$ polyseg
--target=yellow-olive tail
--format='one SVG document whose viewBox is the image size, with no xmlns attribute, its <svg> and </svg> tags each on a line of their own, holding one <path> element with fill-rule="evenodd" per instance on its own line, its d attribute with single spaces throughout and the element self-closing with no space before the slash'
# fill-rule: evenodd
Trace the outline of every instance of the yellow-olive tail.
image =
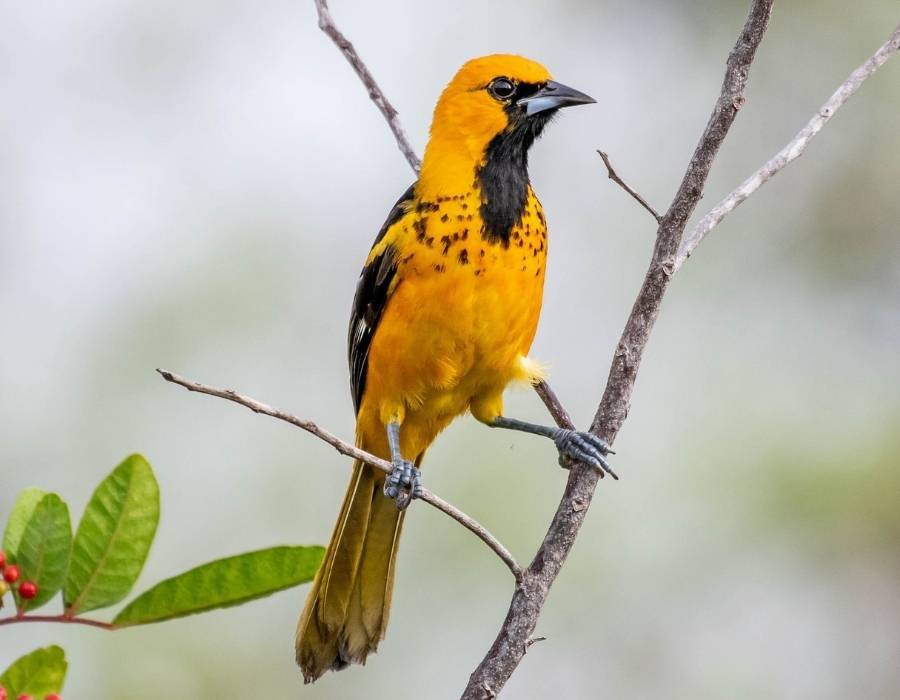
<svg viewBox="0 0 900 700">
<path fill-rule="evenodd" d="M 394 501 L 382 495 L 385 474 L 357 461 L 346 496 L 323 561 L 310 590 L 298 624 L 296 639 L 296 658 L 306 682 L 313 682 L 329 670 L 339 670 L 353 663 L 364 663 L 369 653 L 373 653 L 384 636 L 388 620 L 398 543 L 404 514 L 398 510 Z"/>
</svg>

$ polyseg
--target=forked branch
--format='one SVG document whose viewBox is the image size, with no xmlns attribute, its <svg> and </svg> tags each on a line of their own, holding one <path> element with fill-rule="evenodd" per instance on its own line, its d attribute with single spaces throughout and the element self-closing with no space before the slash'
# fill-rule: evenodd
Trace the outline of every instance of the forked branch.
<svg viewBox="0 0 900 700">
<path fill-rule="evenodd" d="M 627 416 L 640 362 L 671 278 L 701 241 L 726 215 L 801 153 L 839 107 L 900 47 L 900 26 L 870 60 L 854 72 L 797 136 L 787 146 L 704 217 L 686 238 L 684 230 L 700 199 L 713 161 L 744 101 L 744 93 L 751 64 L 768 25 L 774 0 L 752 0 L 749 15 L 728 58 L 724 80 L 715 106 L 670 207 L 662 217 L 616 174 L 605 154 L 601 153 L 609 175 L 655 217 L 659 225 L 650 265 L 615 352 L 603 396 L 590 429 L 611 444 Z M 506 617 L 495 642 L 472 675 L 462 697 L 466 700 L 479 700 L 496 697 L 525 654 L 548 593 L 578 535 L 598 481 L 598 472 L 583 465 L 573 466 L 562 499 L 537 554 L 527 569 L 522 572 Z M 534 387 L 559 426 L 573 428 L 570 417 L 547 384 L 542 382 Z M 414 170 L 418 171 L 418 158 L 410 159 L 410 148 L 395 113 L 382 110 L 401 148 Z M 371 74 L 348 57 L 371 94 Z M 344 38 L 329 19 L 331 30 L 328 36 Z M 323 0 L 315 0 L 322 24 Z M 345 53 L 344 45 L 334 40 Z"/>
<path fill-rule="evenodd" d="M 742 101 L 750 66 L 767 27 L 773 0 L 754 0 L 748 17 L 727 62 L 726 73 L 718 99 L 672 203 L 660 223 L 649 268 L 616 350 L 603 396 L 590 430 L 612 444 L 627 415 L 639 365 L 671 277 L 671 262 L 689 218 L 699 200 L 713 161 L 737 113 L 737 105 Z M 522 583 L 515 591 L 505 619 L 492 646 L 471 676 L 462 696 L 463 700 L 480 700 L 493 697 L 500 691 L 523 658 L 550 590 L 573 546 L 585 518 L 598 482 L 598 472 L 578 463 L 572 468 L 562 498 L 542 543 L 530 565 L 523 572 Z"/>
</svg>

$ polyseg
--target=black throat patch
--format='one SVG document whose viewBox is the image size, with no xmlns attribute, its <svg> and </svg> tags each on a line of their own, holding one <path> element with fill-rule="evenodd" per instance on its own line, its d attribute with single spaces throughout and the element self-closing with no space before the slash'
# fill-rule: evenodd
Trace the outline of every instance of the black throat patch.
<svg viewBox="0 0 900 700">
<path fill-rule="evenodd" d="M 549 110 L 527 117 L 515 102 L 522 95 L 516 95 L 506 109 L 510 126 L 491 140 L 487 148 L 484 165 L 476 169 L 476 176 L 481 192 L 480 212 L 484 227 L 484 235 L 490 242 L 508 245 L 512 230 L 521 219 L 527 202 L 529 181 L 528 170 L 528 150 L 557 110 Z"/>
</svg>

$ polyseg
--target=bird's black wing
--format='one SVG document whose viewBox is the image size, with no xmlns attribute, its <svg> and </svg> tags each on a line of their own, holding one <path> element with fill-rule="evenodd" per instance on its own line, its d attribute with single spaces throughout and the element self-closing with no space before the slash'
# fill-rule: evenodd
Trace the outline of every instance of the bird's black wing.
<svg viewBox="0 0 900 700">
<path fill-rule="evenodd" d="M 348 334 L 348 352 L 350 371 L 351 392 L 355 410 L 359 411 L 366 383 L 369 348 L 388 299 L 388 292 L 396 270 L 395 249 L 389 244 L 379 255 L 362 269 L 353 302 Z M 408 210 L 409 204 L 413 199 L 415 185 L 411 185 L 395 204 L 375 239 L 373 247 L 381 241 L 393 225 L 399 221 Z"/>
</svg>

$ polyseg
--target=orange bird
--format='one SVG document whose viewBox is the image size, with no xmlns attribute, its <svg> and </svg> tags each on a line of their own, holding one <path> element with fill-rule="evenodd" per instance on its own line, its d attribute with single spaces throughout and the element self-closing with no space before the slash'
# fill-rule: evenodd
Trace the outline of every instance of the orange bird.
<svg viewBox="0 0 900 700">
<path fill-rule="evenodd" d="M 494 55 L 467 61 L 444 90 L 436 106 L 419 179 L 398 200 L 378 234 L 361 273 L 353 304 L 348 337 L 352 395 L 357 415 L 356 445 L 393 463 L 390 476 L 357 461 L 327 552 L 309 593 L 296 633 L 296 655 L 307 683 L 327 672 L 365 661 L 384 636 L 389 612 L 398 544 L 406 505 L 421 492 L 420 466 L 427 447 L 454 418 L 468 411 L 483 424 L 549 436 L 561 454 L 608 471 L 606 443 L 590 434 L 527 423 L 503 416 L 503 392 L 510 382 L 538 382 L 542 374 L 538 364 L 526 357 L 535 335 L 541 306 L 548 243 L 545 216 L 528 178 L 528 149 L 560 108 L 595 102 L 589 96 L 556 82 L 541 64 L 515 55 Z"/>
</svg>

